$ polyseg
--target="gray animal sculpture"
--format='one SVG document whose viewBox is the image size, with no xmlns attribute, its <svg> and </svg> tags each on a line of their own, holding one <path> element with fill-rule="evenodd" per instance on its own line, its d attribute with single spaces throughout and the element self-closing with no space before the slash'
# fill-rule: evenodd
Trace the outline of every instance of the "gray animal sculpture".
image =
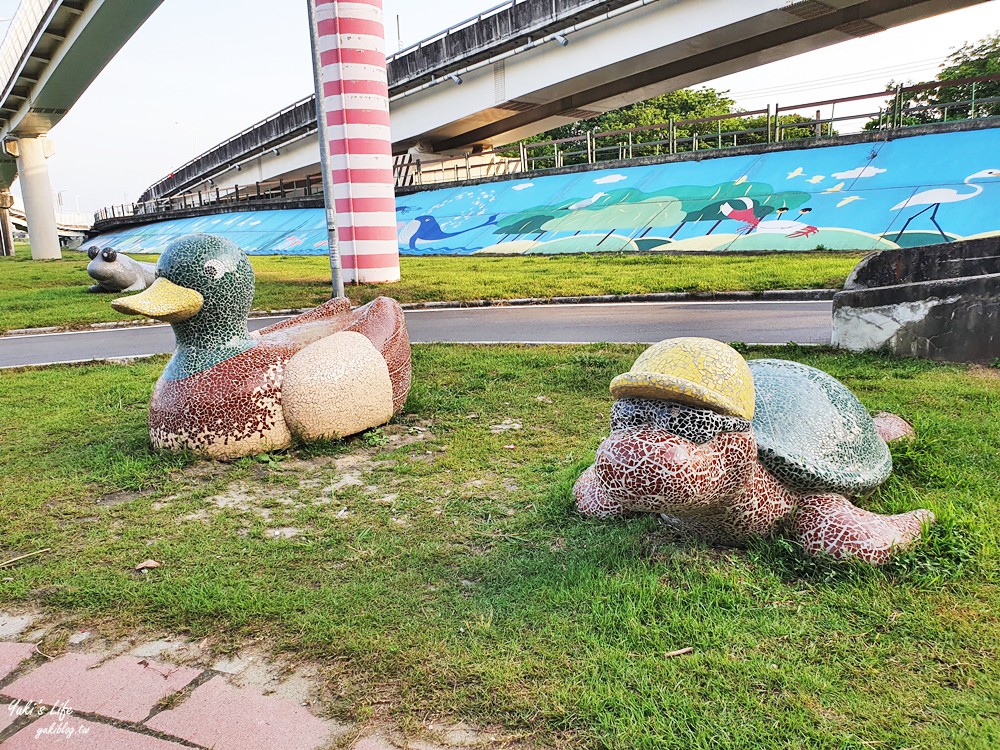
<svg viewBox="0 0 1000 750">
<path fill-rule="evenodd" d="M 108 292 L 136 292 L 146 290 L 155 281 L 155 264 L 137 261 L 110 248 L 100 249 L 92 246 L 87 252 L 90 262 L 87 267 L 88 274 L 98 283 L 89 287 L 88 291 L 93 293 Z"/>
</svg>

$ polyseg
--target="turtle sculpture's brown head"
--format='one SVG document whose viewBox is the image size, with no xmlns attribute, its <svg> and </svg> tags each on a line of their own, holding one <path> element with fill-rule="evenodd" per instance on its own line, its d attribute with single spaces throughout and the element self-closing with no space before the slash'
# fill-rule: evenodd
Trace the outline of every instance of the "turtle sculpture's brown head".
<svg viewBox="0 0 1000 750">
<path fill-rule="evenodd" d="M 612 435 L 598 450 L 594 466 L 595 475 L 608 495 L 627 510 L 685 516 L 716 513 L 733 498 L 741 493 L 752 476 L 756 457 L 756 444 L 751 434 L 733 433 L 721 435 L 709 443 L 699 445 L 659 430 L 632 430 Z"/>
</svg>

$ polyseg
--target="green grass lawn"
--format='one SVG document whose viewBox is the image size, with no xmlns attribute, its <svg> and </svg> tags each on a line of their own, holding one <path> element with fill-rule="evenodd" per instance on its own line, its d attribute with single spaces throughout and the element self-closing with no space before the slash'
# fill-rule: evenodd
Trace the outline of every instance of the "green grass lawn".
<svg viewBox="0 0 1000 750">
<path fill-rule="evenodd" d="M 404 302 L 469 300 L 660 292 L 697 292 L 840 287 L 862 254 L 810 253 L 765 255 L 699 256 L 662 256 L 451 257 L 402 257 L 402 281 L 395 284 L 349 286 L 348 294 L 358 305 L 384 293 Z M 127 319 L 109 308 L 112 296 L 87 294 L 86 256 L 68 251 L 62 261 L 31 261 L 26 247 L 20 247 L 17 259 L 0 258 L 0 332 L 15 328 L 53 326 L 80 326 L 95 322 Z M 327 257 L 256 256 L 251 259 L 257 276 L 256 309 L 283 309 L 315 306 L 330 297 L 330 273 Z M 155 260 L 156 256 L 134 256 L 140 260 Z"/>
<path fill-rule="evenodd" d="M 262 638 L 301 659 L 318 663 L 336 685 L 332 713 L 357 720 L 386 715 L 404 723 L 435 715 L 460 717 L 518 734 L 530 745 L 581 748 L 994 748 L 1000 744 L 1000 522 L 1000 382 L 997 370 L 794 348 L 752 349 L 748 356 L 786 356 L 823 368 L 848 384 L 869 408 L 896 411 L 916 424 L 917 441 L 893 447 L 896 473 L 864 504 L 882 512 L 928 506 L 940 518 L 926 545 L 884 570 L 807 561 L 790 544 L 769 540 L 738 551 L 674 539 L 651 517 L 605 523 L 581 518 L 573 510 L 570 488 L 608 429 L 610 378 L 629 367 L 640 348 L 627 346 L 529 347 L 416 346 L 414 385 L 405 413 L 393 425 L 352 440 L 224 465 L 156 455 L 147 448 L 146 403 L 164 358 L 127 365 L 68 366 L 0 373 L 0 555 L 4 559 L 47 547 L 52 551 L 2 571 L 0 603 L 68 613 L 79 626 L 103 622 L 214 637 L 234 646 Z M 150 556 L 164 565 L 140 577 L 131 568 Z M 58 633 L 41 644 L 45 654 L 61 653 Z M 523 428 L 495 434 L 489 429 L 510 418 Z M 290 539 L 268 536 L 275 528 L 298 529 Z M 663 655 L 686 646 L 695 652 L 670 660 Z"/>
</svg>

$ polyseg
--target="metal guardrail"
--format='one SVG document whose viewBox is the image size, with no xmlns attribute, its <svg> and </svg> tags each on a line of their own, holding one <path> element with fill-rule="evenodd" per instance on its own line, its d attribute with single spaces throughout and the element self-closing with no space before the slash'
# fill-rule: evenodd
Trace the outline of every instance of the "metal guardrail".
<svg viewBox="0 0 1000 750">
<path fill-rule="evenodd" d="M 985 106 L 1000 104 L 1000 96 L 977 97 L 977 87 L 984 83 L 1000 82 L 1000 75 L 898 87 L 887 91 L 793 105 L 776 104 L 760 110 L 733 112 L 705 118 L 673 119 L 662 123 L 610 131 L 589 131 L 582 135 L 497 149 L 447 163 L 425 165 L 408 155 L 394 160 L 397 187 L 419 186 L 527 173 L 534 170 L 647 157 L 834 136 L 838 126 L 851 122 L 874 122 L 877 130 L 886 131 L 908 128 L 908 121 L 923 113 L 933 113 L 938 119 L 917 123 L 921 125 L 945 124 L 990 116 Z M 162 199 L 145 200 L 103 208 L 94 215 L 97 222 L 120 217 L 166 213 L 211 205 L 318 196 L 322 194 L 322 178 L 318 173 L 297 182 L 273 180 L 225 189 L 201 190 Z M 967 86 L 971 95 L 965 99 L 922 105 L 909 104 L 909 94 Z M 838 115 L 836 106 L 876 99 L 886 104 L 870 111 Z M 282 111 L 286 113 L 312 99 L 305 99 Z M 797 114 L 801 119 L 792 122 L 781 118 Z M 251 132 L 260 123 L 242 132 Z"/>
<path fill-rule="evenodd" d="M 548 141 L 520 144 L 520 154 L 501 148 L 499 153 L 518 158 L 523 171 L 597 162 L 728 148 L 836 135 L 838 126 L 853 122 L 875 122 L 878 131 L 906 127 L 909 120 L 922 113 L 940 113 L 940 123 L 979 118 L 985 105 L 1000 103 L 1000 97 L 976 97 L 976 87 L 982 83 L 1000 81 L 1000 75 L 975 78 L 898 87 L 894 89 L 867 94 L 791 105 L 773 104 L 762 110 L 735 112 L 705 118 L 675 119 L 651 125 L 612 131 L 590 131 L 578 136 Z M 971 90 L 971 98 L 925 105 L 909 104 L 907 95 L 937 89 L 954 88 L 967 85 Z M 874 99 L 891 100 L 890 104 L 868 111 L 837 115 L 837 106 Z M 747 126 L 755 119 L 762 121 L 759 126 Z M 793 122 L 787 119 L 789 115 L 799 115 Z M 935 124 L 933 120 L 918 124 Z"/>
<path fill-rule="evenodd" d="M 446 29 L 387 56 L 387 63 L 400 58 L 442 39 L 458 31 L 481 22 L 485 19 L 530 0 L 507 0 L 461 22 L 451 25 Z"/>
<path fill-rule="evenodd" d="M 124 204 L 117 204 L 101 209 L 94 214 L 95 223 L 111 219 L 147 215 L 155 215 L 200 208 L 206 206 L 279 200 L 300 199 L 323 195 L 322 176 L 317 173 L 300 180 L 288 181 L 281 179 L 255 182 L 226 188 L 215 187 L 160 199 Z"/>
</svg>

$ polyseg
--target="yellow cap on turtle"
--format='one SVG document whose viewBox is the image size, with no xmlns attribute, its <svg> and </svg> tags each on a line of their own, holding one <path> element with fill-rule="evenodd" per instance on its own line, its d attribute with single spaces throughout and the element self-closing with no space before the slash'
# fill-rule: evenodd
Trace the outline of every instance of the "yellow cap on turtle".
<svg viewBox="0 0 1000 750">
<path fill-rule="evenodd" d="M 725 414 L 751 420 L 754 413 L 755 397 L 752 373 L 743 357 L 729 345 L 712 339 L 696 337 L 684 337 L 665 340 L 651 346 L 638 357 L 630 371 L 614 378 L 609 389 L 615 399 L 629 397 L 672 400 L 692 406 L 710 409 Z"/>
</svg>

